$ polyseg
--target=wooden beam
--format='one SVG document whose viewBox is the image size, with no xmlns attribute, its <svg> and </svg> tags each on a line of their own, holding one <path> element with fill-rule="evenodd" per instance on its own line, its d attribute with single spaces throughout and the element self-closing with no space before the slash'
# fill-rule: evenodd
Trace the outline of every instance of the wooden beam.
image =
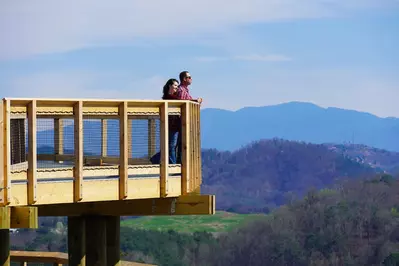
<svg viewBox="0 0 399 266">
<path fill-rule="evenodd" d="M 5 266 L 10 266 L 10 236 L 9 229 L 0 229 L 0 265 Z"/>
<path fill-rule="evenodd" d="M 22 207 L 18 206 L 19 207 L 11 207 L 11 213 L 10 224 L 11 228 L 31 228 L 35 229 L 38 228 L 38 211 L 37 207 L 25 207 L 27 206 Z"/>
<path fill-rule="evenodd" d="M 11 138 L 10 133 L 11 135 L 10 122 L 10 101 L 6 99 L 3 103 L 3 133 L 2 131 L 3 137 L 3 152 L 2 156 L 3 160 L 3 184 L 4 196 L 3 203 L 6 205 L 10 203 L 11 199 L 11 190 L 10 192 L 11 186 L 10 170 L 11 162 L 11 152 L 10 145 Z"/>
<path fill-rule="evenodd" d="M 121 265 L 120 262 L 120 217 L 118 216 L 107 216 L 106 219 L 106 238 L 107 260 L 107 265 L 114 266 Z"/>
<path fill-rule="evenodd" d="M 1 101 L 0 104 L 0 206 L 2 206 L 6 205 L 6 200 L 5 189 L 7 185 L 6 183 L 5 172 L 6 168 L 5 167 L 5 156 L 4 158 L 5 152 L 4 145 L 5 141 L 4 120 L 5 117 L 4 112 L 4 101 Z"/>
<path fill-rule="evenodd" d="M 181 174 L 182 172 L 181 181 L 181 193 L 182 195 L 186 195 L 188 191 L 189 185 L 188 183 L 190 179 L 190 155 L 191 149 L 190 142 L 190 106 L 187 102 L 182 108 L 182 114 L 181 118 L 182 124 L 182 165 Z"/>
<path fill-rule="evenodd" d="M 120 151 L 119 174 L 119 199 L 125 199 L 128 194 L 128 154 L 129 156 L 128 149 L 128 125 L 127 106 L 127 102 L 125 101 L 119 106 L 120 124 Z"/>
<path fill-rule="evenodd" d="M 139 199 L 135 200 L 90 202 L 75 204 L 59 204 L 38 206 L 39 216 L 69 216 L 92 215 L 122 216 L 161 215 L 211 215 L 215 213 L 215 195 L 188 195 L 179 197 L 167 198 Z"/>
<path fill-rule="evenodd" d="M 106 239 L 106 218 L 103 216 L 86 216 L 86 264 L 88 265 L 107 266 L 107 260 Z"/>
<path fill-rule="evenodd" d="M 0 207 L 0 230 L 3 229 L 9 229 L 10 227 L 10 219 L 11 215 L 10 208 L 7 206 L 3 207 Z"/>
<path fill-rule="evenodd" d="M 74 265 L 85 266 L 86 264 L 86 223 L 85 217 L 78 216 L 76 217 L 68 217 L 68 253 L 69 265 Z"/>
<path fill-rule="evenodd" d="M 28 150 L 29 148 L 28 157 L 28 171 L 27 175 L 28 181 L 28 187 L 27 191 L 28 197 L 28 204 L 30 205 L 36 203 L 36 194 L 37 180 L 36 176 L 37 168 L 37 132 L 36 121 L 37 123 L 36 116 L 36 101 L 34 100 L 28 104 Z"/>
<path fill-rule="evenodd" d="M 68 256 L 66 253 L 56 252 L 45 252 L 41 251 L 37 252 L 33 251 L 11 251 L 10 253 L 11 261 L 23 263 L 24 262 L 45 263 L 53 263 L 56 265 L 68 264 Z M 69 265 L 76 265 L 78 264 L 73 264 L 69 263 Z"/>
<path fill-rule="evenodd" d="M 161 127 L 160 125 L 161 133 L 160 149 L 161 155 L 160 168 L 160 197 L 166 197 L 168 194 L 168 189 L 167 185 L 168 181 L 168 176 L 169 154 L 169 142 L 168 144 L 169 136 L 168 113 L 168 103 L 166 102 L 161 105 L 160 110 L 160 117 Z"/>
<path fill-rule="evenodd" d="M 74 151 L 75 155 L 74 176 L 74 198 L 73 196 L 75 202 L 82 200 L 83 196 L 83 190 L 82 192 L 83 184 L 83 119 L 82 115 L 83 105 L 82 101 L 80 101 L 74 105 Z"/>
</svg>

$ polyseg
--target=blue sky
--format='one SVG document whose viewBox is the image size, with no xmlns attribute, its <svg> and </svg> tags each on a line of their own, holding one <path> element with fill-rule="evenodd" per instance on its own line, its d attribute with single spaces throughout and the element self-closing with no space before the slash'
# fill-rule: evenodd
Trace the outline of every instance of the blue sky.
<svg viewBox="0 0 399 266">
<path fill-rule="evenodd" d="M 69 1 L 31 0 L 27 2 L 1 0 L 0 7 L 0 94 L 4 97 L 38 97 L 160 99 L 163 85 L 169 77 L 177 77 L 180 70 L 189 70 L 193 77 L 192 94 L 204 98 L 204 107 L 215 107 L 233 110 L 247 106 L 260 106 L 277 104 L 290 101 L 307 101 L 325 107 L 331 106 L 368 112 L 383 117 L 392 116 L 399 117 L 399 32 L 399 0 L 348 0 L 344 1 L 332 0 L 245 0 L 208 0 L 193 2 L 173 0 L 163 2 L 151 0 L 87 1 Z"/>
</svg>

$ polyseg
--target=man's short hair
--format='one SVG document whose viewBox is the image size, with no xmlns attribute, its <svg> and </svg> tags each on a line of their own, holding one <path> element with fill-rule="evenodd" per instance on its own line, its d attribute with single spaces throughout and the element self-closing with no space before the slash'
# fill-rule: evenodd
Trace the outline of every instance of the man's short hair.
<svg viewBox="0 0 399 266">
<path fill-rule="evenodd" d="M 189 72 L 187 71 L 182 71 L 179 75 L 180 82 L 182 82 L 185 77 L 186 77 Z"/>
</svg>

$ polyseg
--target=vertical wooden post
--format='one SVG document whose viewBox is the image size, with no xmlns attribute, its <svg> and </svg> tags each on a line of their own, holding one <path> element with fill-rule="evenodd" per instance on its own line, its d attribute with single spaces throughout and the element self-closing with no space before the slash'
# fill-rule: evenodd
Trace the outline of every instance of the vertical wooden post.
<svg viewBox="0 0 399 266">
<path fill-rule="evenodd" d="M 63 144 L 64 134 L 63 123 L 62 119 L 58 118 L 55 118 L 54 121 L 54 151 L 56 156 L 55 157 L 55 161 L 62 162 L 57 160 L 57 155 L 62 155 L 63 153 Z"/>
<path fill-rule="evenodd" d="M 74 109 L 74 152 L 75 156 L 74 175 L 74 202 L 77 202 L 83 199 L 83 195 L 82 189 L 83 185 L 83 104 L 81 100 L 75 104 Z"/>
<path fill-rule="evenodd" d="M 161 151 L 160 174 L 160 197 L 166 197 L 168 193 L 167 183 L 168 181 L 169 156 L 169 142 L 168 144 L 169 136 L 168 113 L 168 102 L 165 102 L 161 105 L 160 110 L 161 133 L 161 142 L 160 140 L 161 147 Z"/>
<path fill-rule="evenodd" d="M 10 266 L 10 236 L 9 229 L 0 229 L 0 265 L 3 266 Z"/>
<path fill-rule="evenodd" d="M 156 136 L 155 134 L 156 130 L 156 126 L 155 119 L 151 118 L 148 121 L 148 154 L 149 160 L 156 152 Z"/>
<path fill-rule="evenodd" d="M 107 253 L 107 265 L 110 266 L 115 266 L 120 265 L 120 217 L 118 216 L 110 216 L 106 217 L 106 231 Z"/>
<path fill-rule="evenodd" d="M 101 137 L 102 141 L 101 148 L 102 146 L 101 155 L 102 157 L 106 157 L 107 155 L 107 120 L 105 119 L 101 119 L 101 125 L 102 123 L 101 132 Z"/>
<path fill-rule="evenodd" d="M 3 182 L 2 186 L 3 192 L 3 205 L 6 205 L 10 203 L 11 195 L 11 190 L 10 192 L 11 187 L 10 170 L 11 163 L 10 136 L 10 100 L 4 100 L 3 103 L 2 119 L 3 121 L 2 126 L 3 124 L 3 129 L 2 133 L 3 141 L 2 146 L 3 144 L 2 163 L 2 174 Z"/>
<path fill-rule="evenodd" d="M 74 217 L 68 217 L 68 255 L 69 265 L 73 265 L 86 266 L 86 228 L 85 217 L 79 216 Z"/>
<path fill-rule="evenodd" d="M 0 103 L 0 206 L 4 206 L 6 204 L 5 193 L 5 189 L 7 185 L 6 183 L 5 172 L 5 160 L 4 155 L 5 151 L 4 146 L 4 141 L 5 137 L 4 132 L 4 105 L 2 100 Z"/>
<path fill-rule="evenodd" d="M 27 113 L 28 113 L 28 147 L 29 151 L 28 154 L 28 174 L 27 172 L 28 182 L 27 190 L 28 198 L 28 204 L 30 205 L 35 203 L 37 199 L 36 198 L 36 194 L 37 180 L 36 176 L 37 166 L 37 140 L 36 117 L 36 100 L 32 100 L 28 105 Z"/>
<path fill-rule="evenodd" d="M 128 107 L 126 100 L 120 104 L 119 110 L 120 122 L 120 152 L 119 175 L 119 199 L 121 200 L 127 197 L 128 193 L 128 136 L 128 115 L 127 111 Z"/>
<path fill-rule="evenodd" d="M 198 193 L 200 193 L 200 190 L 202 182 L 202 157 L 201 138 L 201 105 L 198 105 L 197 108 L 197 125 L 198 147 L 198 157 L 197 155 L 198 163 Z"/>
<path fill-rule="evenodd" d="M 188 191 L 188 182 L 190 178 L 190 149 L 191 151 L 190 144 L 190 106 L 188 102 L 185 102 L 181 108 L 182 134 L 182 157 L 181 180 L 181 193 L 182 195 L 186 195 Z"/>
<path fill-rule="evenodd" d="M 106 218 L 103 216 L 87 216 L 86 219 L 86 264 L 89 265 L 103 266 L 107 266 L 107 261 L 106 238 Z"/>
</svg>

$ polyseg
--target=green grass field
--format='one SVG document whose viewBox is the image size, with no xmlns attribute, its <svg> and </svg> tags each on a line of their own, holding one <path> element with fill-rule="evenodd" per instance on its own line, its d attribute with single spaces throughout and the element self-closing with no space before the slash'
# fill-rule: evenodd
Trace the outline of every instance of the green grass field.
<svg viewBox="0 0 399 266">
<path fill-rule="evenodd" d="M 136 229 L 153 230 L 159 230 L 166 231 L 171 229 L 180 232 L 192 233 L 196 231 L 221 232 L 229 231 L 239 225 L 251 220 L 261 217 L 265 217 L 265 215 L 259 214 L 238 214 L 219 211 L 214 215 L 203 215 L 181 216 L 151 216 L 143 217 L 121 221 L 121 226 L 128 226 Z"/>
</svg>

